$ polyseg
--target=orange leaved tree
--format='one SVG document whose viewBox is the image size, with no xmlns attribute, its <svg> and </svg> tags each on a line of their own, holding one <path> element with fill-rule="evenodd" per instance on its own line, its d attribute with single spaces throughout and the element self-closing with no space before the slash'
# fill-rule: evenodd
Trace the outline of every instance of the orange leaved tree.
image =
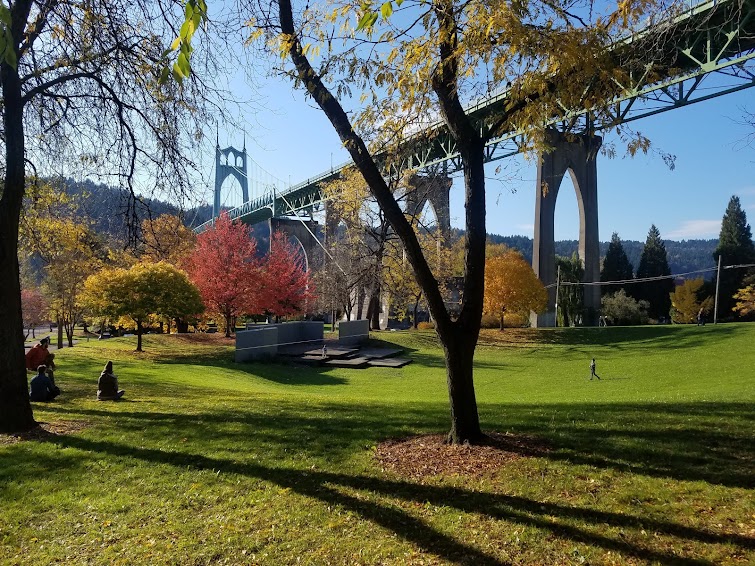
<svg viewBox="0 0 755 566">
<path fill-rule="evenodd" d="M 545 309 L 547 302 L 547 294 L 545 288 L 538 278 L 529 264 L 519 253 L 513 250 L 507 250 L 500 255 L 487 259 L 485 273 L 484 310 L 489 314 L 496 314 L 500 316 L 500 329 L 504 330 L 504 313 L 526 313 L 530 311 L 541 312 Z"/>
</svg>

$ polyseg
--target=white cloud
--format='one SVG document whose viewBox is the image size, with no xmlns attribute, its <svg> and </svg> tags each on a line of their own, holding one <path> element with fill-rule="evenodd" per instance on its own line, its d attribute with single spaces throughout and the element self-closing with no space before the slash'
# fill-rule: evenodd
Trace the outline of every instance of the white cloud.
<svg viewBox="0 0 755 566">
<path fill-rule="evenodd" d="M 516 227 L 520 230 L 521 230 L 523 234 L 527 234 L 528 235 L 533 233 L 534 231 L 534 224 L 518 224 Z"/>
<path fill-rule="evenodd" d="M 721 226 L 721 219 L 717 220 L 690 220 L 682 222 L 681 227 L 666 234 L 665 237 L 671 239 L 686 239 L 709 238 L 715 238 L 720 234 Z"/>
</svg>

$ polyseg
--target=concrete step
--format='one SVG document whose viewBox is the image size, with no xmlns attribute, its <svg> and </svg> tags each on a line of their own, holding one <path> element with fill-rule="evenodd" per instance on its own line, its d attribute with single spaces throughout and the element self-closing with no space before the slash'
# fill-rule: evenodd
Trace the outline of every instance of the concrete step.
<svg viewBox="0 0 755 566">
<path fill-rule="evenodd" d="M 412 360 L 404 358 L 383 358 L 379 359 L 373 359 L 369 360 L 368 365 L 372 367 L 379 367 L 400 368 L 412 362 Z"/>
<path fill-rule="evenodd" d="M 399 354 L 403 353 L 403 349 L 390 348 L 370 347 L 367 347 L 360 349 L 359 354 L 370 359 L 378 359 L 397 356 Z"/>
<path fill-rule="evenodd" d="M 363 357 L 358 357 L 356 358 L 339 358 L 327 360 L 325 363 L 326 366 L 333 367 L 356 368 L 363 368 L 367 367 L 369 360 Z"/>
<path fill-rule="evenodd" d="M 335 348 L 327 347 L 327 357 L 333 359 L 337 359 L 346 358 L 359 352 L 357 348 Z M 303 353 L 306 355 L 322 355 L 322 348 L 318 349 L 311 349 Z"/>
</svg>

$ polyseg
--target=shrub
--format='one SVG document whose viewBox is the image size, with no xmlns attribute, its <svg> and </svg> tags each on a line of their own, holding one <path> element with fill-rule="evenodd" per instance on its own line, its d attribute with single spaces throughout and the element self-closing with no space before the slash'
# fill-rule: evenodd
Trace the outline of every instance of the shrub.
<svg viewBox="0 0 755 566">
<path fill-rule="evenodd" d="M 483 314 L 481 322 L 481 328 L 498 328 L 500 325 L 500 320 L 498 316 L 487 314 Z"/>
<path fill-rule="evenodd" d="M 602 309 L 602 314 L 615 324 L 625 325 L 638 324 L 646 324 L 648 321 L 648 314 L 649 302 L 642 300 L 638 301 L 632 298 L 627 296 L 625 291 L 621 288 L 618 292 L 604 296 L 601 301 Z"/>
<path fill-rule="evenodd" d="M 419 330 L 423 330 L 434 329 L 435 327 L 434 323 L 432 322 L 422 322 L 418 323 L 417 328 Z"/>
</svg>

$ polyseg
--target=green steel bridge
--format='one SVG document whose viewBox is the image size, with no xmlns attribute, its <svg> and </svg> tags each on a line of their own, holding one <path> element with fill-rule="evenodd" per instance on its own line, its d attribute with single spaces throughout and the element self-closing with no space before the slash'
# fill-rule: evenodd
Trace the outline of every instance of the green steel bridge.
<svg viewBox="0 0 755 566">
<path fill-rule="evenodd" d="M 609 47 L 619 60 L 627 60 L 628 83 L 620 85 L 622 93 L 610 104 L 610 112 L 598 121 L 586 110 L 573 111 L 567 120 L 554 121 L 551 127 L 574 131 L 599 131 L 684 106 L 755 86 L 755 0 L 708 0 L 692 7 L 672 18 L 651 25 Z M 350 162 L 283 190 L 272 189 L 264 195 L 250 199 L 244 189 L 244 204 L 229 211 L 229 216 L 249 224 L 256 224 L 274 217 L 298 216 L 298 211 L 313 211 L 323 200 L 322 185 L 339 177 Z M 443 124 L 439 123 L 415 135 L 404 143 L 405 152 L 398 169 L 420 171 L 440 163 L 449 175 L 461 170 L 461 163 L 455 143 Z M 486 163 L 518 154 L 524 146 L 524 137 L 521 132 L 512 131 L 488 140 L 485 151 Z M 504 91 L 467 109 L 485 136 L 488 121 L 505 103 L 508 93 Z M 653 60 L 643 61 L 642 55 L 660 37 L 664 38 L 662 51 L 654 56 Z M 194 229 L 199 234 L 213 224 L 214 218 Z M 241 169 L 233 167 L 231 173 L 238 177 Z M 220 208 L 216 204 L 214 216 Z"/>
</svg>

